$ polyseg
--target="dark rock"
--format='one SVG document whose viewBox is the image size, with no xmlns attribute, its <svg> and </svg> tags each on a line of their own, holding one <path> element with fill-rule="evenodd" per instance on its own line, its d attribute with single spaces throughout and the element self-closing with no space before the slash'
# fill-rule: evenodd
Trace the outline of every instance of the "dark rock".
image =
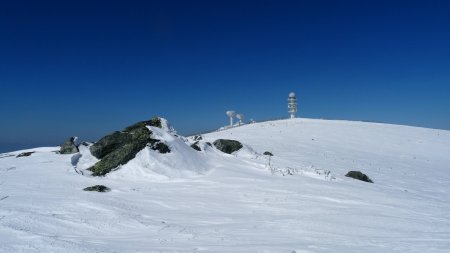
<svg viewBox="0 0 450 253">
<path fill-rule="evenodd" d="M 207 145 L 211 147 L 212 147 L 212 144 L 210 142 L 206 142 Z"/>
<path fill-rule="evenodd" d="M 107 155 L 108 154 L 119 148 L 132 140 L 132 135 L 128 133 L 115 131 L 117 132 L 115 132 L 109 135 L 105 136 L 91 146 L 90 149 L 91 152 L 96 158 L 101 159 Z"/>
<path fill-rule="evenodd" d="M 189 146 L 192 148 L 198 151 L 201 151 L 201 149 L 198 145 L 198 141 Z"/>
<path fill-rule="evenodd" d="M 25 152 L 21 153 L 16 156 L 17 158 L 22 157 L 27 157 L 36 152 L 33 151 L 31 152 Z"/>
<path fill-rule="evenodd" d="M 270 152 L 267 151 L 262 154 L 264 155 L 272 156 L 274 155 Z"/>
<path fill-rule="evenodd" d="M 348 177 L 363 181 L 371 183 L 373 183 L 373 182 L 368 176 L 363 173 L 359 171 L 350 171 L 344 176 Z"/>
<path fill-rule="evenodd" d="M 124 145 L 131 142 L 150 141 L 151 131 L 145 126 L 153 126 L 161 128 L 161 120 L 157 117 L 147 121 L 142 121 L 127 127 L 121 132 L 117 131 L 113 133 L 102 138 L 91 146 L 90 150 L 93 155 L 99 159 L 102 159 L 103 157 Z"/>
<path fill-rule="evenodd" d="M 60 154 L 72 154 L 77 153 L 79 152 L 78 148 L 75 143 L 76 137 L 71 137 L 71 138 L 61 145 L 60 150 Z"/>
<path fill-rule="evenodd" d="M 93 186 L 87 187 L 82 190 L 87 191 L 105 192 L 109 192 L 110 190 L 111 189 L 103 185 L 97 185 Z"/>
<path fill-rule="evenodd" d="M 214 140 L 213 144 L 216 148 L 225 153 L 230 154 L 241 149 L 243 146 L 239 141 L 233 140 L 223 139 L 219 139 L 215 141 Z"/>
<path fill-rule="evenodd" d="M 147 146 L 154 150 L 156 150 L 163 154 L 171 151 L 167 144 L 164 143 L 159 140 L 151 138 L 152 132 L 145 126 L 150 126 L 161 127 L 161 120 L 157 118 L 150 119 L 152 120 L 139 122 L 126 128 L 121 132 L 115 132 L 102 138 L 97 142 L 93 144 L 90 148 L 91 153 L 96 157 L 101 160 L 87 170 L 93 171 L 92 176 L 103 176 L 119 166 L 125 164 L 136 156 L 136 154 Z"/>
<path fill-rule="evenodd" d="M 171 151 L 168 145 L 162 142 L 156 142 L 150 145 L 151 150 L 152 149 L 158 151 L 163 154 L 168 153 L 172 152 Z"/>
<path fill-rule="evenodd" d="M 129 161 L 134 158 L 137 153 L 141 150 L 146 147 L 147 143 L 154 141 L 156 141 L 150 138 L 151 132 L 147 128 L 143 128 L 142 131 L 138 131 L 133 135 L 126 133 L 129 136 L 125 138 L 129 140 L 126 142 L 121 142 L 121 144 L 113 148 L 109 147 L 107 151 L 103 151 L 102 154 L 106 154 L 93 166 L 88 169 L 93 172 L 92 176 L 103 176 L 112 170 L 116 168 L 121 165 L 125 164 Z"/>
</svg>

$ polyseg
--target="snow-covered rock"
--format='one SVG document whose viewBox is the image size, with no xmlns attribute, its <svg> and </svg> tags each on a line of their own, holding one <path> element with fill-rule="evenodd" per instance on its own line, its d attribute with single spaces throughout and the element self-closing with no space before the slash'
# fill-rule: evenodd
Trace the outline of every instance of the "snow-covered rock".
<svg viewBox="0 0 450 253">
<path fill-rule="evenodd" d="M 65 142 L 61 145 L 60 150 L 60 154 L 73 154 L 79 152 L 78 148 L 75 143 L 77 139 L 77 137 L 71 137 Z"/>
</svg>

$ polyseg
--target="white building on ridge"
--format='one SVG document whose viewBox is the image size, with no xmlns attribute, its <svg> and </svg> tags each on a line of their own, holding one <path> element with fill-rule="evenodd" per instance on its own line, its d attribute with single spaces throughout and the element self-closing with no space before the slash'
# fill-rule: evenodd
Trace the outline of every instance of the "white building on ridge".
<svg viewBox="0 0 450 253">
<path fill-rule="evenodd" d="M 288 100 L 288 113 L 290 114 L 290 118 L 295 118 L 298 109 L 297 108 L 297 101 L 296 94 L 293 92 L 292 91 L 289 95 Z"/>
</svg>

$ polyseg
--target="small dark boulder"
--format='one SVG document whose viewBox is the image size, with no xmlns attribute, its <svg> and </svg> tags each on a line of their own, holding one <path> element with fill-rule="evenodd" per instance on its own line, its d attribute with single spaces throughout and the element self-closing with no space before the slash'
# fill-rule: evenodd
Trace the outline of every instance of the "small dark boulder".
<svg viewBox="0 0 450 253">
<path fill-rule="evenodd" d="M 219 139 L 215 141 L 214 140 L 213 144 L 217 149 L 225 153 L 230 154 L 241 149 L 243 146 L 239 141 L 233 140 L 223 139 Z"/>
<path fill-rule="evenodd" d="M 72 154 L 77 153 L 79 152 L 78 148 L 75 143 L 76 139 L 76 137 L 70 137 L 66 142 L 61 145 L 60 150 L 60 154 Z"/>
<path fill-rule="evenodd" d="M 31 152 L 25 152 L 21 153 L 16 156 L 17 158 L 22 157 L 27 157 L 36 152 L 33 151 Z"/>
<path fill-rule="evenodd" d="M 198 151 L 201 151 L 201 149 L 198 145 L 198 141 L 189 146 L 192 148 Z"/>
<path fill-rule="evenodd" d="M 158 141 L 154 143 L 149 145 L 149 146 L 152 150 L 159 151 L 159 153 L 163 154 L 168 153 L 172 152 L 171 151 L 168 145 L 162 142 Z"/>
<path fill-rule="evenodd" d="M 373 183 L 373 182 L 368 176 L 363 173 L 359 171 L 350 171 L 344 176 L 359 180 L 366 182 Z"/>
<path fill-rule="evenodd" d="M 266 151 L 263 153 L 263 155 L 272 156 L 274 155 L 270 152 Z"/>
<path fill-rule="evenodd" d="M 93 186 L 87 187 L 82 190 L 87 191 L 105 192 L 109 192 L 110 190 L 111 189 L 103 185 L 97 185 Z"/>
</svg>

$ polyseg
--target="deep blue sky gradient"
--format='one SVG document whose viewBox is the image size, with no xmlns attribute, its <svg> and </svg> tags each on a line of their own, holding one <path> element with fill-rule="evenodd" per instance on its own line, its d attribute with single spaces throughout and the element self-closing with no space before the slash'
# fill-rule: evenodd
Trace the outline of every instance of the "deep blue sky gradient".
<svg viewBox="0 0 450 253">
<path fill-rule="evenodd" d="M 450 1 L 141 1 L 2 1 L 0 5 L 0 152 L 29 147 L 59 144 L 72 134 L 93 141 L 107 133 L 156 115 L 167 117 L 181 134 L 189 134 L 217 128 L 228 123 L 225 111 L 231 108 L 257 120 L 286 117 L 286 97 L 291 90 L 299 95 L 300 117 L 378 121 L 445 129 L 450 129 Z"/>
</svg>

